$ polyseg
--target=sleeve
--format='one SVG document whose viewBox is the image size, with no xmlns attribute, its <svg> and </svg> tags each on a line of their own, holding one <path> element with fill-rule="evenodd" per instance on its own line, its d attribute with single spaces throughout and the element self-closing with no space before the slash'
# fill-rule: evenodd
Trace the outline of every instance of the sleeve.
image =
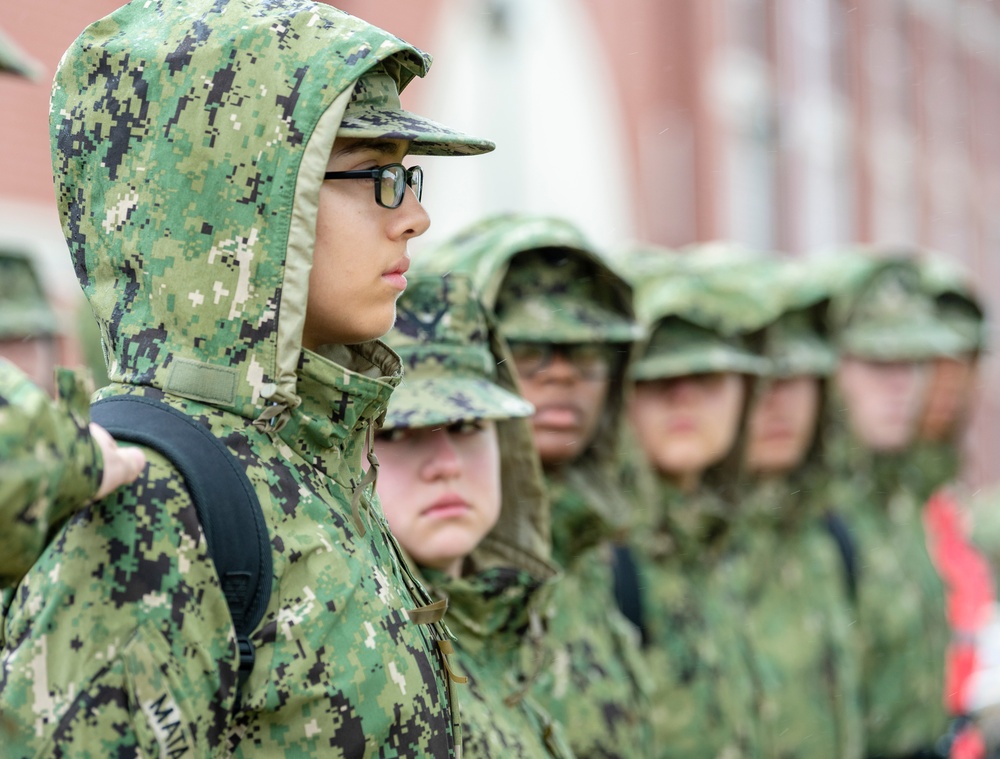
<svg viewBox="0 0 1000 759">
<path fill-rule="evenodd" d="M 89 432 L 86 395 L 79 380 L 69 370 L 59 372 L 60 401 L 54 402 L 10 363 L 0 360 L 0 511 L 3 526 L 0 530 L 0 587 L 16 583 L 43 550 L 50 527 L 90 499 L 97 492 L 103 469 L 100 452 Z"/>
</svg>

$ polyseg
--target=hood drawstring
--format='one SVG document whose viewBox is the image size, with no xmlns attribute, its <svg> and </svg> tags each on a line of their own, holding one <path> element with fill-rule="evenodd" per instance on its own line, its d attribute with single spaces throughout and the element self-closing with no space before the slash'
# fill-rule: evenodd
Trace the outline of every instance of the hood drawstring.
<svg viewBox="0 0 1000 759">
<path fill-rule="evenodd" d="M 263 432 L 280 432 L 285 426 L 290 419 L 291 415 L 290 407 L 287 403 L 279 402 L 275 402 L 265 408 L 252 423 L 254 427 Z"/>
<path fill-rule="evenodd" d="M 372 485 L 372 490 L 376 489 L 379 463 L 373 449 L 372 440 L 372 427 L 370 422 L 365 431 L 365 444 L 369 466 L 368 470 L 353 491 L 351 501 L 351 511 L 353 520 L 360 537 L 364 537 L 367 531 L 367 527 L 361 517 L 361 504 L 365 489 L 368 485 Z M 369 502 L 365 500 L 364 504 L 366 515 L 369 509 Z"/>
</svg>

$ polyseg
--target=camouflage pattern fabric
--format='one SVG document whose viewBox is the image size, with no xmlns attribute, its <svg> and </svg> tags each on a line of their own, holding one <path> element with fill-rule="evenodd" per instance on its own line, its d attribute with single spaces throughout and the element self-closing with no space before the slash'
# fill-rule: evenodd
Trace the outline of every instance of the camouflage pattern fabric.
<svg viewBox="0 0 1000 759">
<path fill-rule="evenodd" d="M 844 403 L 838 392 L 830 392 L 830 418 L 824 442 L 833 476 L 827 488 L 828 501 L 842 509 L 856 542 L 858 557 L 857 631 L 862 659 L 862 698 L 868 755 L 875 756 L 905 755 L 930 748 L 945 731 L 947 722 L 943 699 L 945 654 L 949 636 L 942 583 L 928 553 L 926 540 L 910 453 L 874 454 L 853 437 L 843 416 Z M 876 360 L 922 360 L 957 350 L 956 335 L 935 320 L 929 299 L 920 289 L 919 273 L 913 261 L 894 254 L 884 257 L 864 248 L 845 251 L 838 262 L 827 256 L 811 263 L 814 275 L 835 282 L 830 309 L 831 334 L 842 352 Z"/>
<path fill-rule="evenodd" d="M 815 497 L 816 490 L 804 491 L 798 478 L 784 478 L 757 484 L 740 503 L 740 513 L 733 526 L 734 540 L 732 565 L 744 613 L 743 626 L 758 673 L 761 695 L 759 722 L 763 756 L 844 759 L 864 756 L 860 679 L 860 656 L 853 630 L 854 616 L 846 591 L 842 556 L 820 520 L 821 513 L 805 494 Z"/>
<path fill-rule="evenodd" d="M 498 340 L 489 318 L 475 295 L 471 280 L 463 274 L 436 275 L 418 273 L 410 276 L 408 288 L 397 302 L 396 324 L 385 340 L 401 357 L 405 379 L 394 394 L 382 429 L 426 427 L 467 421 L 521 418 L 532 415 L 535 409 L 521 396 L 499 384 L 500 371 L 509 372 L 505 359 L 506 351 L 498 358 L 491 350 L 491 343 Z M 516 383 L 509 379 L 505 387 L 516 388 Z"/>
<path fill-rule="evenodd" d="M 0 253 L 0 340 L 47 337 L 55 336 L 58 331 L 56 316 L 47 298 L 31 258 L 25 253 L 3 249 Z"/>
<path fill-rule="evenodd" d="M 627 362 L 623 362 L 611 379 L 608 401 L 595 438 L 576 461 L 545 478 L 552 505 L 552 530 L 564 575 L 554 588 L 548 612 L 549 630 L 544 640 L 545 656 L 555 664 L 539 673 L 532 694 L 566 729 L 577 756 L 628 757 L 647 755 L 647 698 L 634 627 L 616 610 L 611 581 L 611 543 L 627 534 L 632 507 L 618 486 L 615 463 L 619 443 Z M 525 214 L 505 214 L 480 220 L 433 249 L 422 253 L 420 265 L 438 271 L 469 272 L 505 338 L 559 343 L 587 341 L 621 343 L 626 351 L 639 333 L 631 307 L 631 288 L 573 225 L 563 219 Z M 587 522 L 589 541 L 574 544 L 575 556 L 561 554 L 562 537 L 582 518 Z M 534 646 L 526 646 L 523 655 L 529 669 L 539 654 Z M 569 307 L 570 319 L 560 316 Z M 526 302 L 532 304 L 524 319 Z"/>
<path fill-rule="evenodd" d="M 821 518 L 833 508 L 826 500 L 822 442 L 822 402 L 815 434 L 802 463 L 785 477 L 752 478 L 743 490 L 732 524 L 731 566 L 744 614 L 744 630 L 758 673 L 760 689 L 760 730 L 763 756 L 857 758 L 864 754 L 860 682 L 860 655 L 852 628 L 854 612 L 850 605 L 843 557 Z M 827 392 L 827 378 L 835 370 L 837 357 L 824 331 L 829 297 L 800 264 L 774 262 L 745 273 L 748 290 L 765 289 L 777 295 L 782 313 L 764 329 L 763 354 L 769 364 L 768 378 L 811 376 L 820 381 L 821 397 Z"/>
<path fill-rule="evenodd" d="M 102 473 L 101 453 L 89 433 L 89 399 L 70 372 L 59 372 L 58 383 L 61 399 L 56 404 L 9 362 L 0 358 L 0 500 L 5 528 L 0 533 L 0 587 L 14 585 L 36 560 L 44 547 L 49 530 L 96 493 Z"/>
<path fill-rule="evenodd" d="M 925 253 L 920 262 L 921 282 L 924 290 L 934 299 L 937 317 L 958 335 L 961 343 L 958 350 L 962 353 L 979 353 L 986 347 L 988 340 L 988 322 L 983 301 L 977 294 L 969 273 L 952 261 L 939 254 Z"/>
<path fill-rule="evenodd" d="M 501 454 L 502 504 L 499 521 L 466 561 L 463 576 L 457 579 L 432 569 L 418 568 L 434 593 L 449 602 L 446 620 L 456 637 L 453 665 L 469 681 L 457 689 L 462 719 L 463 757 L 569 757 L 573 755 L 559 725 L 528 695 L 529 684 L 542 663 L 540 647 L 541 615 L 555 569 L 549 562 L 549 512 L 528 418 L 534 408 L 519 396 L 507 349 L 477 298 L 469 278 L 461 274 L 415 274 L 397 304 L 397 322 L 385 340 L 398 352 L 405 369 L 404 379 L 391 400 L 386 422 L 387 429 L 416 428 L 487 419 L 496 421 Z M 535 649 L 537 654 L 523 671 L 519 653 L 523 647 Z"/>
<path fill-rule="evenodd" d="M 253 635 L 257 663 L 237 695 L 237 653 L 232 625 L 197 515 L 177 472 L 149 450 L 149 465 L 136 482 L 71 517 L 15 592 L 5 618 L 1 702 L 6 755 L 193 755 L 454 756 L 460 736 L 442 646 L 449 633 L 435 618 L 433 602 L 409 571 L 361 466 L 365 438 L 382 417 L 401 370 L 396 356 L 380 342 L 302 350 L 301 341 L 321 176 L 357 80 L 370 71 L 391 76 L 400 88 L 427 69 L 430 58 L 389 34 L 323 4 L 240 0 L 136 0 L 89 27 L 64 56 L 53 86 L 51 125 L 57 197 L 70 253 L 109 350 L 111 384 L 101 395 L 133 394 L 163 400 L 212 430 L 243 464 L 261 502 L 272 547 L 274 574 L 268 608 Z M 447 138 L 427 126 L 432 149 Z M 469 152 L 471 146 L 457 137 L 452 152 Z"/>
<path fill-rule="evenodd" d="M 684 494 L 663 481 L 656 486 L 659 500 L 646 528 L 636 532 L 637 558 L 644 582 L 649 643 L 643 654 L 646 670 L 653 681 L 651 722 L 655 757 L 711 757 L 715 759 L 766 756 L 761 730 L 760 676 L 746 637 L 744 604 L 740 600 L 730 552 L 732 510 L 706 489 L 697 494 Z"/>
</svg>

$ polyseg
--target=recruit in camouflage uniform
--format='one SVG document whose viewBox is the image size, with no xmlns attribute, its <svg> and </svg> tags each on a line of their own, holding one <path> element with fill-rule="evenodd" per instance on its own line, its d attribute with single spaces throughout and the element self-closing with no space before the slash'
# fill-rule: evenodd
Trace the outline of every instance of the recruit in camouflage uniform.
<svg viewBox="0 0 1000 759">
<path fill-rule="evenodd" d="M 494 419 L 500 446 L 502 499 L 499 521 L 465 561 L 461 578 L 427 567 L 418 568 L 436 595 L 449 601 L 446 623 L 457 638 L 453 665 L 469 682 L 457 690 L 462 722 L 464 759 L 562 757 L 572 755 L 562 731 L 528 694 L 532 673 L 520 673 L 518 652 L 522 645 L 539 645 L 540 619 L 550 581 L 557 572 L 549 560 L 550 548 L 548 510 L 539 462 L 532 443 L 529 417 L 535 409 L 518 394 L 508 352 L 473 292 L 471 280 L 463 274 L 411 276 L 408 288 L 397 304 L 397 322 L 385 340 L 401 356 L 405 378 L 392 396 L 383 431 L 445 426 Z"/>
<path fill-rule="evenodd" d="M 705 471 L 694 492 L 685 492 L 650 468 L 649 509 L 637 537 L 639 566 L 644 579 L 648 643 L 644 653 L 653 681 L 653 729 L 657 757 L 764 757 L 760 720 L 760 682 L 747 635 L 732 556 L 735 485 L 743 453 L 739 433 L 731 451 Z M 747 296 L 739 282 L 720 288 L 711 283 L 713 267 L 707 261 L 719 251 L 707 250 L 705 261 L 695 251 L 683 257 L 655 246 L 629 251 L 628 275 L 636 288 L 636 309 L 649 334 L 629 375 L 638 383 L 705 373 L 732 372 L 749 377 L 763 375 L 767 363 L 755 351 L 750 335 L 773 319 L 777 309 L 772 303 Z M 643 486 L 642 470 L 632 476 Z"/>
<path fill-rule="evenodd" d="M 243 688 L 237 689 L 238 656 L 232 623 L 196 512 L 176 470 L 151 451 L 148 470 L 135 484 L 78 513 L 64 526 L 18 589 L 5 618 L 0 708 L 4 715 L 4 754 L 198 756 L 455 756 L 459 737 L 440 642 L 448 637 L 442 626 L 415 611 L 432 602 L 407 570 L 361 467 L 365 433 L 378 423 L 401 373 L 397 357 L 378 341 L 305 350 L 302 341 L 321 183 L 336 137 L 412 139 L 412 153 L 478 153 L 493 147 L 400 111 L 396 91 L 429 68 L 427 55 L 375 27 L 323 4 L 242 0 L 135 1 L 87 28 L 63 58 L 53 85 L 51 127 L 57 199 L 73 263 L 103 332 L 112 383 L 102 394 L 161 399 L 208 427 L 243 464 L 262 506 L 272 550 L 273 580 L 267 611 L 251 637 L 257 660 Z"/>
<path fill-rule="evenodd" d="M 553 663 L 539 675 L 532 692 L 555 719 L 565 725 L 577 756 L 632 757 L 648 756 L 648 695 L 634 627 L 617 611 L 612 590 L 611 548 L 628 530 L 629 506 L 616 484 L 614 464 L 622 412 L 625 360 L 612 378 L 599 429 L 583 454 L 560 471 L 545 471 L 545 483 L 551 503 L 553 558 L 566 572 L 553 589 L 545 648 Z M 548 217 L 512 214 L 480 220 L 425 256 L 438 271 L 470 271 L 486 304 L 498 317 L 501 332 L 507 339 L 532 342 L 605 343 L 619 344 L 625 354 L 639 333 L 631 315 L 630 288 L 604 262 L 578 230 L 566 221 Z M 535 650 L 526 650 L 527 668 L 534 668 Z"/>
<path fill-rule="evenodd" d="M 921 509 L 915 492 L 921 477 L 908 468 L 910 450 L 876 452 L 862 443 L 844 415 L 845 404 L 839 387 L 831 394 L 832 412 L 825 443 L 834 476 L 828 487 L 828 501 L 845 514 L 857 548 L 857 624 L 862 660 L 862 693 L 867 754 L 874 757 L 897 757 L 930 750 L 947 729 L 948 721 L 943 702 L 945 653 L 949 637 L 942 584 L 928 554 Z M 931 302 L 922 290 L 918 268 L 910 259 L 856 248 L 817 257 L 811 264 L 814 276 L 831 284 L 830 333 L 841 356 L 876 362 L 919 362 L 955 350 L 955 336 L 935 319 Z"/>
<path fill-rule="evenodd" d="M 100 455 L 88 430 L 88 397 L 79 398 L 71 375 L 60 376 L 60 386 L 69 396 L 58 404 L 10 363 L 0 357 L 0 501 L 2 505 L 4 530 L 0 530 L 0 586 L 12 585 L 25 573 L 43 549 L 49 527 L 64 518 L 77 506 L 96 493 L 102 471 Z M 4 341 L 51 340 L 58 330 L 55 315 L 45 296 L 31 260 L 26 254 L 3 250 L 0 254 L 0 356 Z M 73 397 L 77 402 L 72 407 L 68 404 Z"/>
<path fill-rule="evenodd" d="M 837 518 L 826 501 L 826 471 L 822 448 L 823 410 L 828 379 L 837 367 L 837 356 L 823 332 L 827 297 L 821 282 L 811 280 L 807 265 L 748 257 L 745 267 L 727 266 L 728 275 L 741 278 L 748 290 L 764 300 L 768 292 L 777 295 L 783 312 L 764 331 L 764 353 L 769 369 L 756 398 L 760 402 L 773 381 L 814 382 L 818 392 L 812 435 L 801 461 L 787 470 L 762 472 L 748 460 L 749 481 L 740 500 L 734 527 L 734 559 L 746 614 L 744 625 L 759 673 L 762 696 L 760 720 L 765 756 L 808 759 L 861 759 L 864 749 L 860 695 L 860 660 L 852 628 L 854 619 L 847 566 L 828 525 Z M 795 423 L 769 406 L 765 409 L 785 425 Z M 780 394 L 769 400 L 773 404 L 788 400 Z M 748 445 L 754 445 L 753 424 Z"/>
</svg>

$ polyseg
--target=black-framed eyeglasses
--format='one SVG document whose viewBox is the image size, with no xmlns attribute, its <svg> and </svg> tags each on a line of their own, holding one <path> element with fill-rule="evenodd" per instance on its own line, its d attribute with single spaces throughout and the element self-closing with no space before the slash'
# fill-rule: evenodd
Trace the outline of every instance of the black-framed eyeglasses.
<svg viewBox="0 0 1000 759">
<path fill-rule="evenodd" d="M 419 202 L 422 196 L 423 172 L 421 166 L 406 167 L 399 163 L 395 163 L 362 170 L 326 172 L 323 180 L 344 179 L 363 179 L 368 178 L 374 181 L 375 200 L 379 206 L 390 209 L 398 208 L 402 203 L 407 185 L 412 189 Z"/>
<path fill-rule="evenodd" d="M 519 375 L 530 378 L 549 367 L 557 354 L 565 358 L 585 380 L 605 380 L 617 366 L 623 355 L 621 346 L 607 343 L 552 343 L 509 341 L 509 346 L 513 360 Z"/>
</svg>

